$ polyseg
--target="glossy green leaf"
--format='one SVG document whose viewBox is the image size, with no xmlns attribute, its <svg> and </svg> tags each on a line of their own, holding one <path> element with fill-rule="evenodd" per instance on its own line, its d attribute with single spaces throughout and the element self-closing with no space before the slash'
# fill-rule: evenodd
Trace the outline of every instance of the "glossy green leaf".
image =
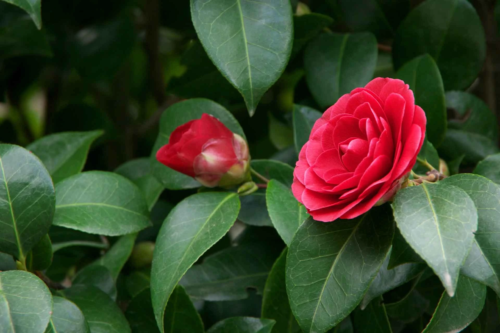
<svg viewBox="0 0 500 333">
<path fill-rule="evenodd" d="M 10 4 L 17 6 L 21 8 L 28 13 L 38 29 L 41 29 L 42 25 L 41 8 L 41 0 L 2 0 Z"/>
<path fill-rule="evenodd" d="M 126 279 L 126 289 L 133 299 L 143 291 L 150 288 L 150 268 L 146 271 L 144 270 L 132 272 Z M 148 292 L 149 298 L 151 298 L 149 290 Z M 153 326 L 157 327 L 155 322 Z"/>
<path fill-rule="evenodd" d="M 181 278 L 197 259 L 221 238 L 225 235 L 236 219 L 240 206 L 236 193 L 214 192 L 195 194 L 185 199 L 172 210 L 164 222 L 157 239 L 152 267 L 151 280 L 153 307 L 155 311 L 155 317 L 159 327 L 163 327 L 165 310 L 170 295 Z"/>
<path fill-rule="evenodd" d="M 322 116 L 322 113 L 309 107 L 296 104 L 295 103 L 293 111 L 293 117 L 294 139 L 296 152 L 299 153 L 303 146 L 309 139 L 310 134 L 315 122 Z"/>
<path fill-rule="evenodd" d="M 481 175 L 489 179 L 497 184 L 500 184 L 500 153 L 496 153 L 498 154 L 491 155 L 487 157 L 483 160 L 479 162 L 473 172 L 476 174 Z"/>
<path fill-rule="evenodd" d="M 137 234 L 131 234 L 120 237 L 113 245 L 106 254 L 102 256 L 91 265 L 100 265 L 105 267 L 109 270 L 114 281 L 116 281 L 120 272 L 129 258 L 132 252 Z"/>
<path fill-rule="evenodd" d="M 49 322 L 52 310 L 52 297 L 49 290 L 45 284 L 33 274 L 23 271 L 8 271 L 6 272 L 0 272 L 0 328 L 2 332 L 9 333 L 43 333 Z"/>
<path fill-rule="evenodd" d="M 0 271 L 4 271 L 15 270 L 17 269 L 15 260 L 14 259 L 12 256 L 7 254 L 3 253 L 0 252 Z"/>
<path fill-rule="evenodd" d="M 477 226 L 478 215 L 473 201 L 463 190 L 455 186 L 442 183 L 424 184 L 417 186 L 409 187 L 399 191 L 393 202 L 394 215 L 399 229 L 406 240 L 410 245 L 427 263 L 441 280 L 449 295 L 454 295 L 460 268 L 467 256 L 472 244 Z"/>
<path fill-rule="evenodd" d="M 275 322 L 274 320 L 266 319 L 262 319 L 247 317 L 232 317 L 224 320 L 216 324 L 209 329 L 206 333 L 271 333 Z"/>
<path fill-rule="evenodd" d="M 143 195 L 139 188 L 129 180 L 124 177 L 114 173 L 99 171 L 91 171 L 72 176 L 57 184 L 56 189 L 56 212 L 53 223 L 55 225 L 78 230 L 89 233 L 113 236 L 128 234 L 144 229 L 150 225 L 148 208 Z"/>
<path fill-rule="evenodd" d="M 54 244 L 52 244 L 52 248 L 53 252 L 59 251 L 59 250 L 70 247 L 77 246 L 91 247 L 101 249 L 106 249 L 109 247 L 107 244 L 98 242 L 88 241 L 80 241 L 76 240 L 74 241 L 62 242 Z"/>
<path fill-rule="evenodd" d="M 279 234 L 286 244 L 289 246 L 295 233 L 300 226 L 309 216 L 305 207 L 296 200 L 289 186 L 286 186 L 276 180 L 271 180 L 268 184 L 266 192 L 266 199 L 268 211 L 273 224 Z"/>
<path fill-rule="evenodd" d="M 333 19 L 328 16 L 316 13 L 310 13 L 298 16 L 296 14 L 293 18 L 294 28 L 294 36 L 292 52 L 291 56 L 292 60 L 307 44 L 311 40 L 319 33 L 325 28 L 333 23 Z"/>
<path fill-rule="evenodd" d="M 459 332 L 468 326 L 480 313 L 484 305 L 486 297 L 486 287 L 478 282 L 461 275 L 457 287 L 455 296 L 451 297 L 445 292 L 443 293 L 431 320 L 423 332 L 424 333 Z"/>
<path fill-rule="evenodd" d="M 192 20 L 198 36 L 209 56 L 219 70 L 228 80 L 243 96 L 250 114 L 254 113 L 258 103 L 263 95 L 281 75 L 286 66 L 291 53 L 293 33 L 291 5 L 289 1 L 270 0 L 264 3 L 251 1 L 237 0 L 226 0 L 215 2 L 200 0 L 191 0 L 191 8 Z"/>
<path fill-rule="evenodd" d="M 111 299 L 116 300 L 117 291 L 113 277 L 109 269 L 103 266 L 97 265 L 92 265 L 84 268 L 77 273 L 72 282 L 72 286 L 79 285 L 84 285 L 93 286 L 99 289 L 107 294 Z"/>
<path fill-rule="evenodd" d="M 413 322 L 421 316 L 429 307 L 429 301 L 420 294 L 416 290 L 412 290 L 402 299 L 396 302 L 387 304 L 385 305 L 387 313 L 391 319 L 396 319 L 401 321 L 405 323 L 409 323 Z"/>
<path fill-rule="evenodd" d="M 426 53 L 432 56 L 438 65 L 444 84 L 445 90 L 464 89 L 468 87 L 477 76 L 483 65 L 486 53 L 485 35 L 479 18 L 473 6 L 466 0 L 427 0 L 410 12 L 397 31 L 393 46 L 393 55 L 395 67 L 399 68 L 404 64 L 414 58 Z"/>
<path fill-rule="evenodd" d="M 84 166 L 91 144 L 104 133 L 101 131 L 91 131 L 89 132 L 73 132 L 59 133 L 46 136 L 30 144 L 27 148 L 29 150 L 39 157 L 46 167 L 55 183 L 81 172 Z"/>
<path fill-rule="evenodd" d="M 444 139 L 447 126 L 447 117 L 443 84 L 439 70 L 436 64 L 431 56 L 425 54 L 414 59 L 408 62 L 398 70 L 396 76 L 409 85 L 414 94 L 415 100 L 415 104 L 419 106 L 424 110 L 427 120 L 426 133 L 426 137 L 434 146 L 439 146 Z"/>
<path fill-rule="evenodd" d="M 195 265 L 185 274 L 180 283 L 191 297 L 210 301 L 222 301 L 243 299 L 248 297 L 247 288 L 255 288 L 260 295 L 262 292 L 268 275 L 281 249 L 273 244 L 258 244 L 246 244 L 237 246 L 233 246 L 218 252 L 206 258 L 202 264 Z"/>
<path fill-rule="evenodd" d="M 388 265 L 391 256 L 390 252 L 387 257 L 374 280 L 373 281 L 365 295 L 360 305 L 363 310 L 366 308 L 371 301 L 389 291 L 404 284 L 417 277 L 427 266 L 423 264 L 414 264 L 412 263 L 400 265 L 392 269 L 388 269 Z"/>
<path fill-rule="evenodd" d="M 32 250 L 28 255 L 26 264 L 29 270 L 32 271 L 38 270 L 40 271 L 49 268 L 52 262 L 53 256 L 53 251 L 52 244 L 50 238 L 47 233 L 40 241 Z"/>
<path fill-rule="evenodd" d="M 324 332 L 341 322 L 360 302 L 385 259 L 390 248 L 394 230 L 393 219 L 390 209 L 386 204 L 372 209 L 366 214 L 356 219 L 350 220 L 339 220 L 332 223 L 322 223 L 309 219 L 304 222 L 297 232 L 289 248 L 287 261 L 286 278 L 287 290 L 292 310 L 303 331 L 308 332 Z"/>
<path fill-rule="evenodd" d="M 251 160 L 251 167 L 260 174 L 266 178 L 270 180 L 275 179 L 284 184 L 290 186 L 293 182 L 293 168 L 286 164 L 278 161 L 270 160 Z M 254 181 L 258 183 L 264 183 L 259 178 L 254 176 Z"/>
<path fill-rule="evenodd" d="M 276 323 L 273 329 L 273 333 L 296 333 L 301 331 L 290 308 L 288 296 L 286 290 L 286 263 L 287 249 L 285 249 L 273 265 L 266 282 L 263 294 L 262 309 L 262 317 L 275 320 Z"/>
<path fill-rule="evenodd" d="M 500 151 L 496 143 L 483 135 L 476 133 L 453 129 L 449 128 L 446 133 L 445 139 L 439 148 L 439 154 L 448 160 L 459 159 L 462 155 L 464 164 L 474 164 L 492 154 L 496 154 Z"/>
<path fill-rule="evenodd" d="M 200 183 L 192 178 L 167 167 L 156 160 L 156 154 L 158 150 L 169 142 L 170 135 L 177 127 L 186 123 L 191 120 L 200 119 L 203 113 L 209 114 L 217 118 L 233 132 L 238 134 L 244 138 L 245 136 L 242 129 L 232 114 L 219 104 L 206 99 L 197 98 L 180 102 L 173 105 L 164 111 L 160 120 L 160 130 L 151 155 L 151 172 L 167 189 L 184 189 L 200 187 Z"/>
<path fill-rule="evenodd" d="M 23 148 L 14 145 L 0 144 L 0 216 L 2 216 L 2 223 L 0 223 L 0 251 L 13 255 L 17 259 L 24 260 L 29 251 L 46 235 L 52 222 L 55 209 L 55 197 L 53 184 L 49 174 L 38 158 Z"/>
<path fill-rule="evenodd" d="M 130 333 L 131 331 L 127 321 L 117 304 L 113 302 L 111 298 L 102 291 L 95 287 L 86 285 L 77 285 L 59 292 L 62 296 L 76 304 L 83 314 L 88 323 L 92 333 L 107 333 L 111 332 L 122 333 Z"/>
<path fill-rule="evenodd" d="M 347 34 L 327 34 L 325 33 L 317 37 L 309 43 L 305 51 L 305 56 L 304 60 L 306 73 L 306 80 L 309 88 L 314 98 L 321 108 L 325 108 L 332 105 L 344 94 L 349 93 L 355 88 L 364 86 L 372 79 L 377 60 L 377 42 L 373 35 L 369 33 Z"/>
<path fill-rule="evenodd" d="M 56 333 L 60 332 L 69 333 L 89 333 L 90 331 L 87 323 L 80 309 L 72 302 L 62 297 L 54 296 L 53 299 L 53 312 L 48 326 L 45 333 Z"/>
<path fill-rule="evenodd" d="M 157 325 L 155 321 L 152 303 L 151 298 L 151 293 L 149 288 L 146 288 L 136 296 L 132 300 L 126 310 L 125 315 L 130 325 L 132 333 L 158 333 L 160 332 Z"/>
<path fill-rule="evenodd" d="M 489 180 L 481 176 L 470 174 L 460 174 L 444 179 L 442 183 L 459 187 L 467 193 L 473 201 L 476 207 L 478 216 L 478 226 L 470 252 L 461 270 L 462 274 L 485 284 L 493 289 L 496 293 L 500 295 L 500 265 L 498 262 L 498 248 L 500 248 L 500 240 L 498 236 L 500 229 L 498 222 L 500 218 L 500 188 L 495 184 Z"/>
<path fill-rule="evenodd" d="M 379 297 L 370 302 L 367 307 L 363 310 L 357 308 L 353 313 L 353 320 L 354 328 L 356 333 L 392 333 L 392 331 L 384 304 L 381 297 Z"/>
<path fill-rule="evenodd" d="M 407 242 L 401 233 L 398 228 L 396 228 L 393 240 L 393 243 L 388 269 L 392 269 L 400 265 L 410 263 L 420 263 L 424 262 L 422 258 L 417 254 Z"/>
</svg>

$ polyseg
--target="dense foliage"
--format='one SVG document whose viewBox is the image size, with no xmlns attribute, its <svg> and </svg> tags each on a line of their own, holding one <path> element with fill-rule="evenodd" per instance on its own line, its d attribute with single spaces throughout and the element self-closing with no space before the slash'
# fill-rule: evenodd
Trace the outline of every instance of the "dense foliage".
<svg viewBox="0 0 500 333">
<path fill-rule="evenodd" d="M 500 279 L 500 156 L 497 115 L 497 87 L 500 45 L 496 18 L 500 7 L 492 0 L 117 0 L 0 0 L 0 293 L 0 332 L 151 333 L 413 332 L 499 332 Z M 392 157 L 379 160 L 379 179 L 355 174 L 361 160 L 340 166 L 355 175 L 359 192 L 350 192 L 359 208 L 318 212 L 316 204 L 329 189 L 315 187 L 316 199 L 303 200 L 303 192 L 332 179 L 332 164 L 310 159 L 302 147 L 328 147 L 345 152 L 377 122 L 372 136 Z M 329 107 L 340 104 L 370 82 L 364 101 L 363 130 L 345 123 L 343 134 L 319 137 L 318 125 L 331 121 Z M 157 152 L 184 155 L 202 135 L 197 147 L 211 139 L 211 135 L 219 135 L 222 159 L 210 175 L 204 173 L 213 161 L 212 154 L 179 166 Z M 173 131 L 197 119 L 207 121 L 182 138 Z M 307 173 L 321 163 L 329 168 L 311 182 Z M 384 188 L 365 201 L 363 189 Z M 371 81 L 379 76 L 405 81 L 411 92 L 394 80 Z M 321 204 L 331 209 L 340 199 L 334 196 Z M 357 141 L 364 155 L 370 155 L 368 144 Z M 360 105 L 341 107 L 354 115 Z M 393 177 L 382 178 L 389 170 L 397 170 Z M 204 132 L 210 122 L 219 129 Z M 386 90 L 379 82 L 395 84 Z M 369 168 L 362 175 L 377 174 Z"/>
</svg>

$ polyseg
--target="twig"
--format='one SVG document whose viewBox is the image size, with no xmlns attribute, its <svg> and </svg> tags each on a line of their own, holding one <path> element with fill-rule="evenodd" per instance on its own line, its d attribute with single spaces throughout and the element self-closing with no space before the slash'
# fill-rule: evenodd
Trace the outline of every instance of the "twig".
<svg viewBox="0 0 500 333">
<path fill-rule="evenodd" d="M 40 271 L 36 271 L 35 273 L 49 288 L 57 290 L 61 290 L 66 289 L 66 287 L 60 283 L 56 282 L 53 281 L 42 272 Z"/>
<path fill-rule="evenodd" d="M 379 50 L 385 52 L 391 53 L 392 51 L 392 47 L 387 45 L 381 44 L 377 44 Z"/>
<path fill-rule="evenodd" d="M 251 173 L 255 175 L 258 178 L 267 184 L 269 181 L 269 179 L 268 179 L 262 175 L 252 168 L 250 168 Z"/>
</svg>

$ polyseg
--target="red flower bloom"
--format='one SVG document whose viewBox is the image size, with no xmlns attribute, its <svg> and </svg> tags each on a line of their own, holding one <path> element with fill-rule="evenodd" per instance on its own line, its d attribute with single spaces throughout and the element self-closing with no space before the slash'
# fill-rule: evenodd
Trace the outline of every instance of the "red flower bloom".
<svg viewBox="0 0 500 333">
<path fill-rule="evenodd" d="M 246 141 L 240 136 L 231 132 L 226 126 L 213 116 L 204 113 L 200 119 L 193 120 L 176 128 L 172 133 L 168 144 L 159 149 L 156 156 L 158 161 L 170 168 L 194 178 L 204 185 L 208 187 L 237 185 L 249 179 L 249 153 Z"/>
<path fill-rule="evenodd" d="M 304 205 L 315 220 L 327 222 L 340 218 L 347 219 L 354 218 L 366 212 L 375 205 L 391 199 L 406 179 L 415 162 L 424 140 L 426 121 L 425 113 L 420 107 L 415 105 L 413 93 L 403 81 L 389 78 L 376 78 L 362 88 L 355 89 L 349 94 L 344 95 L 317 120 L 311 132 L 309 140 L 302 148 L 295 168 L 292 188 L 295 198 Z"/>
</svg>

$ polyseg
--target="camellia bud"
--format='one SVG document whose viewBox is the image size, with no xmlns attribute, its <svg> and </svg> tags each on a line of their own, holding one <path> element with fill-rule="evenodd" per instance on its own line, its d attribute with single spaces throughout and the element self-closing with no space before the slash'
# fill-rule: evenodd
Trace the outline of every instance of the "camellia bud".
<svg viewBox="0 0 500 333">
<path fill-rule="evenodd" d="M 158 161 L 170 168 L 194 178 L 206 187 L 232 187 L 251 180 L 249 163 L 250 157 L 247 142 L 239 135 L 231 132 L 226 126 L 213 116 L 204 113 L 200 119 L 193 120 L 175 129 L 171 134 L 169 143 L 161 148 L 157 153 Z"/>
<path fill-rule="evenodd" d="M 448 166 L 446 162 L 442 159 L 440 159 L 439 162 L 439 172 L 443 175 L 448 177 L 450 174 Z"/>
</svg>

